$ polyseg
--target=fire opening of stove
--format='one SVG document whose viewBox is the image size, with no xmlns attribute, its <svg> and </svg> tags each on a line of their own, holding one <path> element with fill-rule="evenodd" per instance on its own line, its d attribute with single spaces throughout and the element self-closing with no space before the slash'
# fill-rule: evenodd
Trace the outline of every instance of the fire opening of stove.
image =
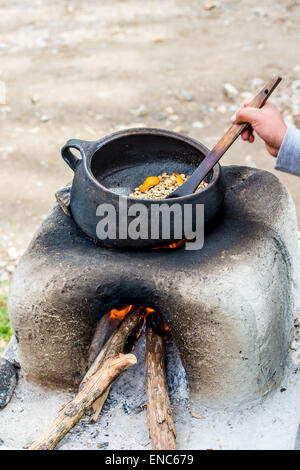
<svg viewBox="0 0 300 470">
<path fill-rule="evenodd" d="M 170 330 L 166 322 L 153 308 L 143 306 L 128 305 L 112 309 L 100 319 L 96 327 L 91 344 L 88 357 L 88 369 L 79 387 L 79 391 L 75 398 L 61 409 L 56 419 L 44 434 L 34 442 L 30 448 L 32 450 L 53 450 L 61 440 L 78 422 L 86 412 L 90 412 L 90 422 L 96 422 L 107 398 L 112 384 L 121 372 L 136 364 L 137 360 L 133 353 L 137 339 L 144 333 L 146 338 L 145 365 L 146 369 L 147 419 L 150 439 L 151 438 L 153 450 L 176 450 L 176 431 L 170 402 L 166 377 L 166 353 L 165 340 L 170 337 Z"/>
</svg>

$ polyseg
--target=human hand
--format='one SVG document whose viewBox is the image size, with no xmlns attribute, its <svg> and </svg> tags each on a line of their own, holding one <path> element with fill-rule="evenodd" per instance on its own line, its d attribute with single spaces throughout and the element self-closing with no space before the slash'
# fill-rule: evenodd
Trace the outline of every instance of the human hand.
<svg viewBox="0 0 300 470">
<path fill-rule="evenodd" d="M 255 140 L 253 130 L 264 140 L 267 150 L 273 157 L 277 156 L 280 147 L 286 131 L 287 127 L 279 111 L 275 105 L 268 101 L 261 109 L 254 108 L 247 105 L 252 100 L 248 100 L 243 102 L 236 112 L 232 117 L 232 122 L 236 124 L 248 122 L 252 125 L 242 132 L 242 139 L 251 143 Z"/>
</svg>

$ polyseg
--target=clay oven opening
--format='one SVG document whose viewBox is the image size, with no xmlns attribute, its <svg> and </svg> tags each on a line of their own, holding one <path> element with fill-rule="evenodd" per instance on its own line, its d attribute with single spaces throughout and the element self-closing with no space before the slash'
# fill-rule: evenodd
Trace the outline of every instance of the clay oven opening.
<svg viewBox="0 0 300 470">
<path fill-rule="evenodd" d="M 157 311 L 150 307 L 131 305 L 126 305 L 111 310 L 102 316 L 96 326 L 88 354 L 88 369 L 81 382 L 78 393 L 73 400 L 64 406 L 52 425 L 30 448 L 40 450 L 54 448 L 57 444 L 86 412 L 90 415 L 90 423 L 96 422 L 107 399 L 114 380 L 124 371 L 137 363 L 137 357 L 133 353 L 140 336 L 145 336 L 145 381 L 147 401 L 144 405 L 147 409 L 147 419 L 150 437 L 154 449 L 176 449 L 176 433 L 169 395 L 166 372 L 166 341 L 170 339 L 171 333 L 166 322 Z M 135 384 L 131 384 L 131 388 L 135 389 Z"/>
<path fill-rule="evenodd" d="M 124 352 L 128 353 L 135 349 L 135 343 L 145 331 L 146 326 L 151 327 L 157 335 L 165 339 L 170 338 L 170 330 L 166 322 L 157 311 L 150 307 L 131 305 L 126 305 L 111 310 L 103 316 L 101 318 L 96 325 L 88 355 L 88 368 L 92 366 L 98 355 L 107 342 L 111 340 L 111 336 L 116 333 L 124 319 L 129 315 L 133 315 L 137 316 L 132 325 L 128 325 L 128 331 L 124 332 L 124 348 Z"/>
</svg>

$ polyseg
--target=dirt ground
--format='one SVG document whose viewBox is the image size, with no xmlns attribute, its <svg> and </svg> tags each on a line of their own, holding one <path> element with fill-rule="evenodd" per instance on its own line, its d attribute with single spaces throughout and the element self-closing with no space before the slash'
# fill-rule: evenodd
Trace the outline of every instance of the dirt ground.
<svg viewBox="0 0 300 470">
<path fill-rule="evenodd" d="M 72 178 L 72 173 L 60 157 L 60 148 L 70 138 L 96 140 L 111 132 L 124 127 L 145 126 L 169 128 L 195 137 L 209 147 L 213 146 L 229 124 L 232 113 L 241 100 L 260 89 L 262 84 L 277 73 L 285 79 L 273 98 L 284 114 L 288 123 L 294 123 L 300 127 L 299 111 L 300 65 L 299 51 L 300 47 L 300 1 L 284 0 L 277 4 L 270 0 L 260 2 L 251 0 L 218 2 L 167 0 L 59 0 L 0 0 L 0 155 L 0 263 L 1 279 L 6 279 L 13 271 L 16 261 L 28 243 L 34 231 L 54 202 L 54 192 Z M 295 201 L 300 221 L 299 178 L 273 170 L 274 160 L 268 156 L 262 142 L 258 140 L 252 146 L 239 140 L 223 159 L 223 165 L 236 164 L 256 166 L 274 172 L 289 189 Z M 229 82 L 238 90 L 232 97 L 225 96 L 223 85 Z"/>
</svg>

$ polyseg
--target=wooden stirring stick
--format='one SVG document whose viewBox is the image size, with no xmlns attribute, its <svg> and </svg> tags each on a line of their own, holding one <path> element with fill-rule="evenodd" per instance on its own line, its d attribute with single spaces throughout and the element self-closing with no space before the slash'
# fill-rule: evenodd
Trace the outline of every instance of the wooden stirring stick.
<svg viewBox="0 0 300 470">
<path fill-rule="evenodd" d="M 166 197 L 167 198 L 182 197 L 193 193 L 202 181 L 238 137 L 249 125 L 249 123 L 244 123 L 240 124 L 233 124 L 226 133 L 204 159 L 190 177 L 177 189 Z M 261 108 L 266 102 L 269 97 L 281 81 L 281 77 L 275 77 L 255 96 L 248 106 L 257 108 Z"/>
</svg>

